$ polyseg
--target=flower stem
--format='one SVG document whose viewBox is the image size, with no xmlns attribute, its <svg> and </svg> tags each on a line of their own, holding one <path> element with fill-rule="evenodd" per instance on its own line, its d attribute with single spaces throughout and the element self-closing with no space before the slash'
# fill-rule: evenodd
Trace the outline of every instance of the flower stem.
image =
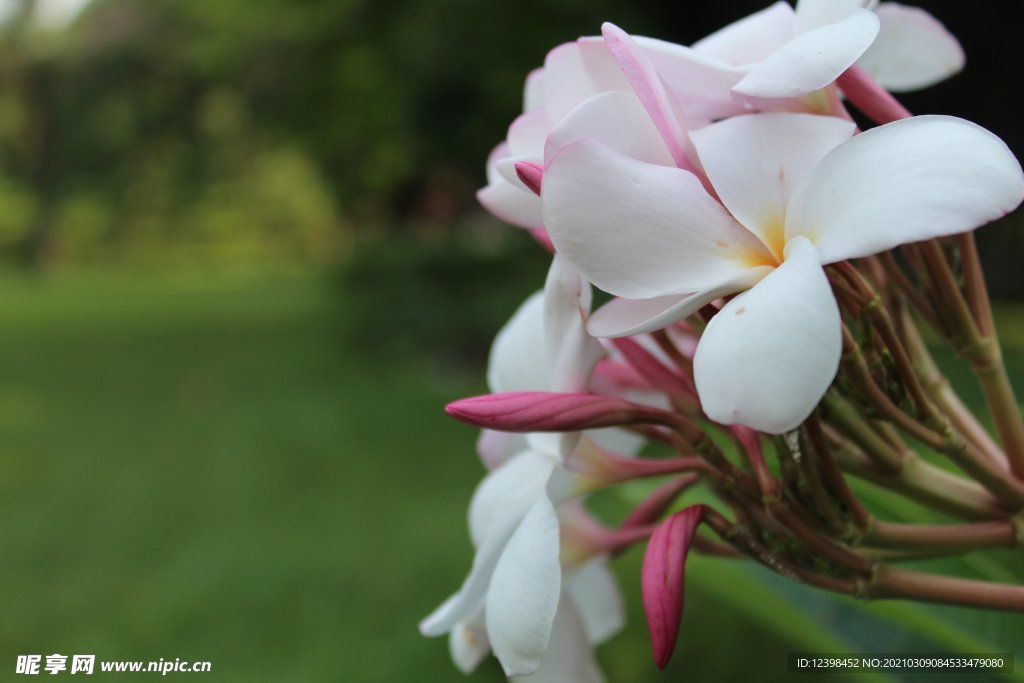
<svg viewBox="0 0 1024 683">
<path fill-rule="evenodd" d="M 870 586 L 865 590 L 864 597 L 879 598 L 913 599 L 969 607 L 1016 612 L 1024 612 L 1024 586 L 1015 586 L 937 575 L 885 565 L 880 565 Z"/>
<path fill-rule="evenodd" d="M 865 545 L 878 548 L 912 551 L 930 551 L 941 550 L 947 554 L 956 554 L 987 547 L 1016 547 L 1020 542 L 1016 526 L 1010 520 L 998 520 L 958 525 L 924 525 L 892 523 L 875 520 L 862 539 Z"/>
</svg>

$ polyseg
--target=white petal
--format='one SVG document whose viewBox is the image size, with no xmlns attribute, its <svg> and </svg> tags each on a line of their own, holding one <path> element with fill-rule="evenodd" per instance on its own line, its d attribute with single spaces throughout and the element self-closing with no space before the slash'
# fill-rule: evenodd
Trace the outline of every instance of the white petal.
<svg viewBox="0 0 1024 683">
<path fill-rule="evenodd" d="M 471 500 L 468 518 L 471 539 L 475 547 L 480 547 L 489 535 L 498 534 L 506 523 L 506 517 L 510 517 L 516 525 L 539 495 L 544 491 L 555 465 L 555 460 L 532 450 L 525 450 L 509 459 L 506 463 L 486 476 L 477 487 Z"/>
<path fill-rule="evenodd" d="M 795 35 L 795 13 L 787 2 L 780 1 L 766 8 L 728 25 L 693 44 L 693 50 L 734 65 L 746 65 L 760 61 L 781 47 Z"/>
<path fill-rule="evenodd" d="M 719 203 L 710 197 L 694 174 L 678 169 L 643 163 L 624 156 L 589 138 L 564 146 L 546 169 L 543 190 L 544 221 L 558 250 L 592 283 L 615 295 L 638 299 L 692 292 L 742 273 L 767 255 L 757 239 L 735 222 Z"/>
<path fill-rule="evenodd" d="M 536 292 L 525 301 L 497 335 L 490 351 L 487 374 L 488 385 L 492 393 L 520 391 L 550 391 L 551 368 L 548 359 L 544 326 L 544 292 Z"/>
<path fill-rule="evenodd" d="M 566 581 L 566 590 L 580 614 L 589 642 L 594 645 L 604 642 L 621 630 L 625 622 L 625 611 L 617 580 L 608 565 L 608 557 L 597 557 L 580 566 Z"/>
<path fill-rule="evenodd" d="M 559 605 L 552 630 L 549 646 L 538 669 L 527 680 L 531 683 L 604 683 L 605 679 L 597 664 L 591 644 L 587 641 L 585 627 L 581 618 L 571 600 L 563 598 Z"/>
<path fill-rule="evenodd" d="M 457 668 L 467 675 L 473 672 L 490 651 L 490 643 L 485 629 L 483 608 L 466 620 L 456 625 L 449 634 L 449 650 L 451 657 Z"/>
<path fill-rule="evenodd" d="M 830 151 L 853 135 L 855 126 L 852 122 L 834 117 L 797 114 L 776 113 L 734 117 L 693 133 L 693 139 L 704 167 L 721 200 L 739 222 L 756 235 L 780 258 L 785 244 L 785 224 L 786 208 L 794 191 L 810 174 L 815 165 Z"/>
<path fill-rule="evenodd" d="M 550 386 L 552 391 L 572 393 L 585 391 L 596 363 L 605 353 L 600 343 L 586 331 L 586 322 L 591 303 L 591 287 L 563 256 L 555 255 L 545 285 L 544 329 L 548 362 L 551 368 Z"/>
<path fill-rule="evenodd" d="M 531 156 L 507 156 L 497 161 L 495 165 L 496 170 L 504 180 L 518 189 L 536 198 L 536 194 L 524 184 L 515 169 L 516 164 L 522 162 L 527 162 L 541 164 L 543 160 L 539 157 Z"/>
<path fill-rule="evenodd" d="M 510 126 L 507 133 L 507 138 L 510 156 L 519 157 L 541 158 L 543 154 L 545 139 L 551 128 L 546 112 L 542 109 L 538 109 L 525 112 L 516 118 Z"/>
<path fill-rule="evenodd" d="M 883 3 L 876 9 L 881 25 L 877 39 L 857 63 L 881 85 L 890 91 L 901 92 L 928 87 L 957 73 L 963 68 L 965 60 L 964 52 L 956 38 L 934 17 L 923 9 L 894 3 Z"/>
<path fill-rule="evenodd" d="M 798 32 L 803 32 L 826 25 L 842 21 L 864 6 L 864 0 L 797 0 L 796 7 L 796 27 Z"/>
<path fill-rule="evenodd" d="M 508 676 L 527 675 L 537 670 L 548 644 L 561 590 L 561 571 L 559 561 L 559 523 L 553 507 L 546 496 L 540 496 L 527 513 L 505 548 L 492 576 L 486 599 L 486 625 L 494 652 Z"/>
<path fill-rule="evenodd" d="M 557 123 L 578 105 L 596 94 L 614 90 L 629 91 L 629 85 L 614 59 L 601 41 L 579 41 L 558 46 L 549 52 L 545 60 L 544 93 L 545 110 L 552 124 Z"/>
<path fill-rule="evenodd" d="M 544 106 L 544 93 L 545 89 L 544 80 L 544 70 L 542 67 L 533 70 L 527 76 L 524 87 L 524 112 L 535 110 Z"/>
<path fill-rule="evenodd" d="M 970 230 L 1012 211 L 1024 197 L 1024 176 L 1019 163 L 1001 139 L 973 123 L 947 116 L 921 116 L 890 123 L 857 135 L 828 154 L 817 167 L 811 180 L 794 194 L 787 217 L 787 236 L 806 235 L 817 247 L 823 263 L 875 254 L 901 244 Z"/>
<path fill-rule="evenodd" d="M 830 385 L 838 365 L 841 349 L 840 321 L 838 308 L 813 246 L 805 239 L 797 238 L 788 245 L 785 262 L 752 289 L 729 302 L 709 323 L 699 343 L 694 360 L 694 377 L 704 410 L 711 419 L 724 424 L 742 424 L 763 432 L 779 434 L 793 429 L 808 416 Z"/>
<path fill-rule="evenodd" d="M 496 566 L 511 538 L 537 497 L 545 498 L 543 492 L 549 474 L 554 465 L 554 460 L 527 450 L 487 476 L 478 488 L 471 505 L 469 518 L 471 536 L 477 548 L 470 572 L 460 589 L 420 623 L 420 631 L 426 636 L 437 636 L 446 633 L 476 612 L 483 603 Z M 545 475 L 544 463 L 550 464 Z"/>
<path fill-rule="evenodd" d="M 478 454 L 488 470 L 494 470 L 511 458 L 526 448 L 526 440 L 524 434 L 503 432 L 486 429 L 482 429 L 476 443 L 476 449 Z"/>
<path fill-rule="evenodd" d="M 589 99 L 577 107 L 552 130 L 546 141 L 544 154 L 545 162 L 549 162 L 562 146 L 583 138 L 594 138 L 611 148 L 630 157 L 651 163 L 669 166 L 675 165 L 664 142 L 637 96 L 631 92 L 615 91 L 601 94 Z"/>
<path fill-rule="evenodd" d="M 543 228 L 540 199 L 536 195 L 513 185 L 500 176 L 497 181 L 478 191 L 477 199 L 484 208 L 499 219 L 516 226 L 529 229 Z"/>
<path fill-rule="evenodd" d="M 857 10 L 841 22 L 824 25 L 800 34 L 774 53 L 752 68 L 734 88 L 735 93 L 752 97 L 769 98 L 798 97 L 829 85 L 862 55 L 877 35 L 879 23 L 874 13 L 864 10 Z"/>
<path fill-rule="evenodd" d="M 616 298 L 606 304 L 592 315 L 588 324 L 588 331 L 597 337 L 610 338 L 629 336 L 653 331 L 667 327 L 693 314 L 703 306 L 724 296 L 750 288 L 772 270 L 768 265 L 748 269 L 724 282 L 697 293 L 641 299 Z"/>
</svg>

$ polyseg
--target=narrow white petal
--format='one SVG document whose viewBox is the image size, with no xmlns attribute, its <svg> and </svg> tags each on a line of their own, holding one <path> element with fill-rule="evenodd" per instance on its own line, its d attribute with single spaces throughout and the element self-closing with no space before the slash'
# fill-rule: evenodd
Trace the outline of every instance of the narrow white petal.
<svg viewBox="0 0 1024 683">
<path fill-rule="evenodd" d="M 877 39 L 857 63 L 885 88 L 892 91 L 901 92 L 924 88 L 946 79 L 962 70 L 965 60 L 964 52 L 956 38 L 933 16 L 923 9 L 890 2 L 881 4 L 876 11 L 882 25 Z"/>
<path fill-rule="evenodd" d="M 796 7 L 796 27 L 798 32 L 805 32 L 826 25 L 835 23 L 843 20 L 865 5 L 864 0 L 797 0 Z"/>
<path fill-rule="evenodd" d="M 559 523 L 553 507 L 546 496 L 540 496 L 527 513 L 505 548 L 492 576 L 486 599 L 486 626 L 494 651 L 508 676 L 527 675 L 537 670 L 547 648 L 561 592 L 561 570 L 559 562 Z"/>
<path fill-rule="evenodd" d="M 590 138 L 564 146 L 546 169 L 542 199 L 544 219 L 556 248 L 591 282 L 612 294 L 638 299 L 697 291 L 740 274 L 766 255 L 760 241 L 734 221 L 724 208 L 706 193 L 697 177 L 686 171 L 637 161 L 618 153 Z"/>
<path fill-rule="evenodd" d="M 604 683 L 605 679 L 599 668 L 595 658 L 592 645 L 588 642 L 584 623 L 572 600 L 563 597 L 559 605 L 552 630 L 549 646 L 538 669 L 527 679 L 530 683 Z"/>
<path fill-rule="evenodd" d="M 871 44 L 878 32 L 879 22 L 874 13 L 864 10 L 857 10 L 839 23 L 832 23 L 801 33 L 761 62 L 753 66 L 744 78 L 735 86 L 734 91 L 742 95 L 761 98 L 777 98 L 798 97 L 829 85 L 862 55 Z"/>
<path fill-rule="evenodd" d="M 479 611 L 466 620 L 456 625 L 449 634 L 449 650 L 452 660 L 460 671 L 467 675 L 473 672 L 490 651 L 490 643 L 485 629 L 483 607 Z"/>
<path fill-rule="evenodd" d="M 752 289 L 729 302 L 709 323 L 699 343 L 694 360 L 695 381 L 704 410 L 711 419 L 724 424 L 742 424 L 763 432 L 779 434 L 793 429 L 808 416 L 830 385 L 837 369 L 841 350 L 840 318 L 838 308 L 813 246 L 806 239 L 796 238 L 788 245 L 785 262 Z"/>
<path fill-rule="evenodd" d="M 548 359 L 544 327 L 545 307 L 543 292 L 536 292 L 523 303 L 497 335 L 490 351 L 487 374 L 488 385 L 492 393 L 520 391 L 550 391 L 551 368 Z"/>
<path fill-rule="evenodd" d="M 824 263 L 875 254 L 900 244 L 967 231 L 1000 217 L 1017 207 L 1024 196 L 1024 179 L 1019 162 L 1001 139 L 973 123 L 947 116 L 918 116 L 871 129 L 840 145 L 821 161 L 808 183 L 795 192 L 787 217 L 786 236 L 805 235 L 814 242 Z"/>
<path fill-rule="evenodd" d="M 577 568 L 566 582 L 566 589 L 580 615 L 589 642 L 594 645 L 603 643 L 621 630 L 625 623 L 625 610 L 621 593 L 616 579 L 608 565 L 608 557 L 596 557 Z"/>
<path fill-rule="evenodd" d="M 610 148 L 630 157 L 651 163 L 670 166 L 675 164 L 662 138 L 643 105 L 633 92 L 613 91 L 594 96 L 578 106 L 563 119 L 551 132 L 546 141 L 544 154 L 545 162 L 549 162 L 563 146 L 583 138 L 594 138 Z"/>
<path fill-rule="evenodd" d="M 586 331 L 586 323 L 591 303 L 591 287 L 563 256 L 555 255 L 545 285 L 544 329 L 548 362 L 551 368 L 551 391 L 574 393 L 585 391 L 596 363 L 605 353 L 600 343 Z"/>
<path fill-rule="evenodd" d="M 768 265 L 748 269 L 708 289 L 696 293 L 641 299 L 615 298 L 592 314 L 587 329 L 596 337 L 609 338 L 629 336 L 662 329 L 691 315 L 705 305 L 725 296 L 750 288 L 772 270 Z"/>
<path fill-rule="evenodd" d="M 746 65 L 761 61 L 795 36 L 795 13 L 787 2 L 779 1 L 766 8 L 728 25 L 693 44 L 693 50 L 702 54 L 714 57 L 733 65 Z"/>
<path fill-rule="evenodd" d="M 826 154 L 853 135 L 855 124 L 840 118 L 807 114 L 776 113 L 734 117 L 692 133 L 703 166 L 720 198 L 736 219 L 765 243 L 777 257 L 781 257 L 785 242 L 785 224 L 786 208 L 795 189 L 807 179 L 813 169 Z"/>
</svg>

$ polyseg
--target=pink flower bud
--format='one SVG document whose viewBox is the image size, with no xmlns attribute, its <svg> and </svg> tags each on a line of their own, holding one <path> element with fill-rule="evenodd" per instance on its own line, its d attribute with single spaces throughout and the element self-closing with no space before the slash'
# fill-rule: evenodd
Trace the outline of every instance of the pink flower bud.
<svg viewBox="0 0 1024 683">
<path fill-rule="evenodd" d="M 684 377 L 670 369 L 634 340 L 629 338 L 619 338 L 612 341 L 632 367 L 654 387 L 679 400 L 691 399 L 695 407 L 696 389 L 691 378 Z"/>
<path fill-rule="evenodd" d="M 705 510 L 705 505 L 694 505 L 675 514 L 663 522 L 654 533 L 649 541 L 642 568 L 642 594 L 655 660 L 659 668 L 665 669 L 673 653 L 679 630 L 684 604 L 685 560 Z"/>
<path fill-rule="evenodd" d="M 446 406 L 445 412 L 459 420 L 479 427 L 514 432 L 570 432 L 596 428 L 648 422 L 663 423 L 671 418 L 666 412 L 634 404 L 617 398 L 588 394 L 572 394 L 541 392 L 510 392 L 484 395 L 456 401 Z"/>
<path fill-rule="evenodd" d="M 849 100 L 854 105 L 869 118 L 879 124 L 883 124 L 910 117 L 911 113 L 859 66 L 855 64 L 846 70 L 836 81 L 839 87 Z"/>
<path fill-rule="evenodd" d="M 524 161 L 515 162 L 515 170 L 519 178 L 531 191 L 540 197 L 542 180 L 544 169 L 540 164 Z"/>
</svg>

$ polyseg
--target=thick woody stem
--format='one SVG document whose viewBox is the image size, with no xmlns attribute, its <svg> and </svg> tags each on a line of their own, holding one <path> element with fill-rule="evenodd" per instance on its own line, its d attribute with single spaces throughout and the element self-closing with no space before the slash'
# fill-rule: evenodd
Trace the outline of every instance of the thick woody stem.
<svg viewBox="0 0 1024 683">
<path fill-rule="evenodd" d="M 960 525 L 926 525 L 904 524 L 874 521 L 862 540 L 864 545 L 879 548 L 909 551 L 941 551 L 945 554 L 957 554 L 983 548 L 998 547 L 1017 547 L 1021 541 L 1017 528 L 1010 520 L 996 520 Z"/>
</svg>

